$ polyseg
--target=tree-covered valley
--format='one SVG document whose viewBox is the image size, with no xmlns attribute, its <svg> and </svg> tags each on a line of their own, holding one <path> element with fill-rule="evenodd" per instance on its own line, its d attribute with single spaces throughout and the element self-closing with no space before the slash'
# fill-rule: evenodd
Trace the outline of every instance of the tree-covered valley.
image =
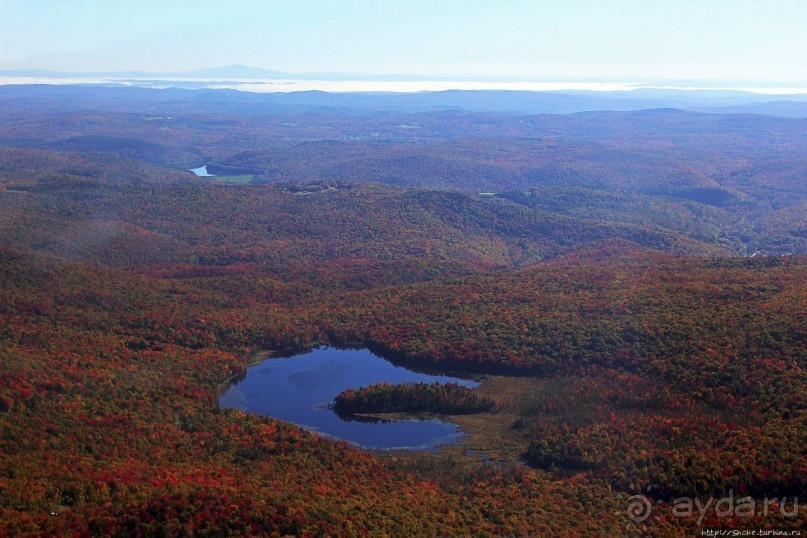
<svg viewBox="0 0 807 538">
<path fill-rule="evenodd" d="M 777 116 L 663 109 L 554 114 L 402 101 L 320 96 L 303 104 L 228 92 L 85 87 L 0 89 L 0 535 L 329 536 L 690 536 L 701 528 L 804 529 L 805 509 L 792 506 L 807 490 L 807 120 Z M 326 346 L 369 349 L 399 365 L 472 375 L 483 382 L 478 389 L 359 387 L 349 396 L 351 410 L 435 411 L 468 432 L 460 446 L 431 452 L 371 452 L 276 419 L 218 406 L 218 394 L 262 352 L 288 353 Z M 779 500 L 764 514 L 676 513 L 676 498 L 724 498 L 729 496 Z M 648 518 L 630 518 L 629 503 L 638 494 L 653 505 Z M 198 177 L 187 170 L 205 165 L 212 177 Z"/>
</svg>

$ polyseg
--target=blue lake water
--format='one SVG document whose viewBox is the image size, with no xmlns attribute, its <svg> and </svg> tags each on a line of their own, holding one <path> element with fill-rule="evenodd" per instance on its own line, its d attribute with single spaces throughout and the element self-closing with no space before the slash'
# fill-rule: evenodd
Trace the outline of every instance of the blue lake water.
<svg viewBox="0 0 807 538">
<path fill-rule="evenodd" d="M 327 407 L 339 393 L 349 388 L 357 388 L 381 382 L 397 383 L 408 382 L 452 382 L 471 387 L 478 386 L 476 382 L 448 376 L 419 373 L 397 366 L 367 350 L 342 350 L 331 348 L 322 348 L 289 358 L 272 358 L 248 368 L 244 379 L 235 384 L 219 397 L 220 406 L 272 417 L 299 425 L 304 428 L 332 438 L 342 439 L 366 448 L 381 449 L 405 448 L 410 449 L 430 449 L 440 445 L 455 442 L 463 435 L 455 424 L 436 420 L 407 420 L 387 422 L 363 422 L 343 420 Z"/>
<path fill-rule="evenodd" d="M 207 169 L 207 165 L 204 166 L 192 169 L 189 170 L 194 173 L 196 176 L 201 177 L 214 177 L 212 174 L 208 173 Z"/>
</svg>

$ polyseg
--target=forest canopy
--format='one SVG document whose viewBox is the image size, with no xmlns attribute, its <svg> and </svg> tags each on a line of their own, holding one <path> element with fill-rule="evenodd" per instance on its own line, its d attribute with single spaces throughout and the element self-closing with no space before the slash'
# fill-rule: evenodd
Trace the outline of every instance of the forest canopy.
<svg viewBox="0 0 807 538">
<path fill-rule="evenodd" d="M 253 115 L 255 104 L 133 100 L 127 104 L 76 88 L 71 100 L 33 99 L 25 105 L 7 89 L 0 94 L 0 188 L 0 535 L 488 535 L 686 535 L 698 529 L 698 517 L 676 517 L 671 505 L 677 497 L 795 498 L 807 489 L 807 256 L 804 121 L 799 119 L 664 110 L 563 115 L 527 115 L 457 111 L 279 110 Z M 355 386 L 333 404 L 349 413 L 439 413 L 499 432 L 482 446 L 494 458 L 497 443 L 514 447 L 517 457 L 481 462 L 477 455 L 372 453 L 271 418 L 218 407 L 218 393 L 261 351 L 307 350 L 322 345 L 368 348 L 398 364 L 478 375 L 489 381 L 474 389 L 442 384 Z M 802 528 L 805 514 L 776 510 L 764 517 L 726 518 L 709 512 L 701 527 Z M 248 185 L 195 176 L 185 169 L 206 163 L 255 176 Z M 628 498 L 645 494 L 654 507 L 653 517 L 637 523 L 626 515 Z"/>
</svg>

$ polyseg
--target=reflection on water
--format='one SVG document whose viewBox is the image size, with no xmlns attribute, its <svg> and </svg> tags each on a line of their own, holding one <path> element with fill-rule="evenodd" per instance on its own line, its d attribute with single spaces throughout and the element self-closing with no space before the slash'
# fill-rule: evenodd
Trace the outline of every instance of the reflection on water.
<svg viewBox="0 0 807 538">
<path fill-rule="evenodd" d="M 328 361 L 319 363 L 315 369 L 302 372 L 296 372 L 288 375 L 287 380 L 299 390 L 309 392 L 324 388 L 348 378 L 354 370 L 354 364 L 345 361 L 340 362 L 329 360 Z"/>
<path fill-rule="evenodd" d="M 472 387 L 478 383 L 447 376 L 423 374 L 396 366 L 366 350 L 341 350 L 330 348 L 321 348 L 308 353 L 289 358 L 274 358 L 249 368 L 244 378 L 229 388 L 219 399 L 220 406 L 272 417 L 296 424 L 326 436 L 346 440 L 359 446 L 382 449 L 401 448 L 414 448 L 427 449 L 458 440 L 461 434 L 455 424 L 435 420 L 376 421 L 342 420 L 328 406 L 338 393 L 349 388 L 357 388 L 380 382 L 400 383 L 405 382 L 453 382 Z"/>
</svg>

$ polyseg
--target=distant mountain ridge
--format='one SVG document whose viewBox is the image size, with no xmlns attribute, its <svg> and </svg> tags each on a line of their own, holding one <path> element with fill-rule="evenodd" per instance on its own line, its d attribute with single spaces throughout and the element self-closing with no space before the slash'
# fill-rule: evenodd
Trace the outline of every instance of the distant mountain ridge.
<svg viewBox="0 0 807 538">
<path fill-rule="evenodd" d="M 219 77 L 248 78 L 284 78 L 298 76 L 287 72 L 257 68 L 241 65 L 233 65 L 215 68 L 209 68 L 186 71 L 168 71 L 160 72 L 139 70 L 135 71 L 104 71 L 82 72 L 70 72 L 42 69 L 30 69 L 0 70 L 0 76 L 19 77 L 86 78 L 153 78 L 158 77 L 178 78 L 183 77 L 196 78 Z"/>
<path fill-rule="evenodd" d="M 196 78 L 267 79 L 320 80 L 402 81 L 422 81 L 426 80 L 443 81 L 491 81 L 506 82 L 525 81 L 546 82 L 551 80 L 545 77 L 520 77 L 496 75 L 480 75 L 476 74 L 450 75 L 388 74 L 376 74 L 352 72 L 293 72 L 260 68 L 238 64 L 225 66 L 181 71 L 112 71 L 70 72 L 42 69 L 28 69 L 0 70 L 0 76 L 27 77 L 86 78 L 94 77 L 107 78 Z"/>
<path fill-rule="evenodd" d="M 549 83 L 628 83 L 621 79 L 604 79 L 597 77 L 577 77 L 537 75 L 532 76 L 472 73 L 452 74 L 384 73 L 316 71 L 312 72 L 296 72 L 255 67 L 241 64 L 186 70 L 166 71 L 131 70 L 111 71 L 78 71 L 74 72 L 35 68 L 21 69 L 0 69 L 0 76 L 15 77 L 94 78 L 162 78 L 273 79 L 346 81 L 441 81 L 464 82 L 526 82 Z M 733 88 L 751 88 L 764 84 L 768 87 L 790 87 L 793 83 L 766 82 L 742 80 L 698 81 L 691 80 L 643 80 L 639 88 L 650 87 L 652 91 L 663 91 L 663 88 L 686 88 L 689 93 L 714 93 L 716 87 Z"/>
<path fill-rule="evenodd" d="M 141 71 L 65 72 L 40 69 L 0 70 L 0 77 L 30 79 L 31 85 L 16 79 L 11 84 L 0 81 L 0 99 L 12 95 L 28 99 L 32 94 L 71 97 L 76 86 L 91 87 L 118 86 L 118 92 L 128 100 L 139 90 L 149 90 L 136 95 L 140 99 L 161 101 L 170 96 L 209 102 L 225 102 L 230 106 L 253 106 L 261 104 L 319 113 L 327 109 L 339 114 L 346 107 L 352 110 L 390 110 L 414 112 L 436 109 L 525 114 L 566 114 L 590 111 L 629 111 L 663 108 L 675 108 L 699 112 L 760 114 L 796 118 L 807 118 L 807 93 L 785 94 L 769 94 L 733 89 L 699 89 L 693 81 L 667 82 L 630 89 L 597 90 L 587 89 L 526 89 L 515 82 L 550 83 L 547 77 L 515 77 L 476 75 L 450 75 L 434 76 L 403 74 L 331 73 L 296 73 L 237 65 L 184 71 L 160 72 Z M 433 86 L 435 82 L 444 88 L 415 91 L 418 82 Z M 473 84 L 503 83 L 501 88 L 476 89 Z M 38 79 L 56 79 L 56 84 L 45 84 L 35 90 L 32 86 L 43 83 Z M 371 89 L 354 89 L 357 83 L 369 84 Z M 559 84 L 580 82 L 569 79 L 555 79 Z M 399 90 L 396 81 L 403 84 Z"/>
<path fill-rule="evenodd" d="M 453 90 L 421 92 L 352 92 L 302 91 L 254 92 L 228 88 L 210 88 L 208 84 L 200 79 L 173 86 L 171 81 L 154 80 L 145 85 L 120 83 L 113 81 L 82 84 L 0 84 L 0 103 L 24 105 L 31 98 L 48 98 L 55 109 L 63 110 L 87 107 L 106 110 L 119 108 L 121 100 L 126 101 L 126 110 L 133 110 L 142 105 L 150 109 L 156 103 L 169 103 L 175 112 L 175 100 L 194 107 L 198 103 L 226 107 L 229 112 L 256 113 L 268 111 L 290 113 L 331 113 L 339 115 L 383 111 L 413 113 L 439 110 L 513 114 L 567 114 L 595 111 L 634 111 L 665 108 L 712 113 L 734 113 L 757 114 L 795 118 L 807 118 L 807 94 L 785 95 L 766 95 L 740 91 L 644 89 L 629 91 L 537 91 L 515 90 Z"/>
</svg>

